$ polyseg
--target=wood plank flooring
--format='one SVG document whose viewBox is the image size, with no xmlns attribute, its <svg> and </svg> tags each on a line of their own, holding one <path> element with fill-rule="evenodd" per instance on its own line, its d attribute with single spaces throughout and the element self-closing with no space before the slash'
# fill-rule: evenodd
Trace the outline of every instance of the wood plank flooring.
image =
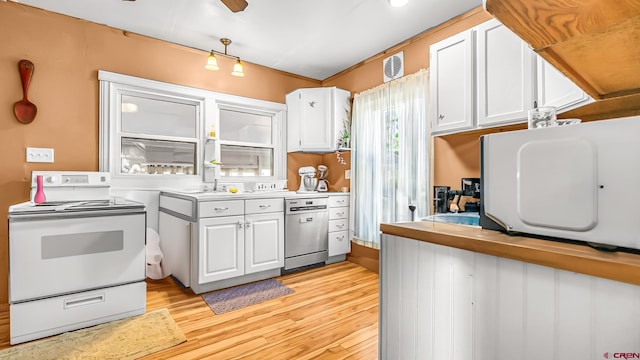
<svg viewBox="0 0 640 360">
<path fill-rule="evenodd" d="M 278 277 L 283 284 L 293 289 L 295 293 L 221 315 L 215 315 L 201 297 L 190 290 L 179 287 L 171 278 L 147 281 L 147 312 L 166 307 L 187 338 L 185 343 L 146 357 L 142 359 L 238 359 L 281 360 L 327 359 L 372 360 L 377 359 L 378 337 L 378 274 L 348 261 Z M 9 317 L 6 311 L 0 313 L 0 348 L 9 347 Z"/>
</svg>

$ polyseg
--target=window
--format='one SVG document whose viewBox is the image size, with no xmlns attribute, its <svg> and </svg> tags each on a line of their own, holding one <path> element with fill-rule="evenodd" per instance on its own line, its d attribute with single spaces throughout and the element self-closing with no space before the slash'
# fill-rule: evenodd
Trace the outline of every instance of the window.
<svg viewBox="0 0 640 360">
<path fill-rule="evenodd" d="M 286 105 L 253 99 L 107 72 L 100 70 L 99 74 L 100 86 L 100 171 L 110 171 L 115 186 L 133 186 L 145 188 L 186 188 L 197 187 L 217 179 L 238 182 L 250 182 L 260 180 L 286 180 L 285 117 Z M 209 136 L 212 126 L 216 131 L 216 137 Z"/>
<path fill-rule="evenodd" d="M 428 215 L 430 204 L 428 200 L 429 158 L 429 134 L 427 128 L 427 112 L 428 73 L 425 69 L 414 74 L 403 77 L 358 94 L 354 97 L 352 140 L 352 191 L 357 194 L 354 198 L 353 213 L 355 237 L 377 247 L 379 243 L 380 223 L 385 223 L 411 220 L 413 216 L 421 217 Z"/>
<path fill-rule="evenodd" d="M 200 183 L 203 171 L 202 160 L 202 124 L 205 117 L 205 108 L 206 92 L 200 90 L 123 75 L 99 71 L 101 99 L 100 106 L 100 171 L 110 171 L 113 184 L 146 187 L 168 186 L 179 184 L 187 186 Z"/>
<path fill-rule="evenodd" d="M 174 175 L 198 175 L 199 171 L 197 165 L 197 152 L 200 103 L 196 101 L 187 101 L 166 96 L 160 96 L 142 93 L 130 94 L 130 91 L 120 91 L 121 111 L 120 131 L 116 134 L 120 141 L 120 171 L 118 175 L 131 174 Z"/>
<path fill-rule="evenodd" d="M 283 125 L 282 112 L 266 111 L 260 109 L 227 105 L 221 105 L 219 112 L 220 163 L 221 161 L 220 178 L 268 179 L 282 179 L 286 177 L 284 166 L 285 159 Z"/>
<path fill-rule="evenodd" d="M 100 81 L 100 171 L 110 171 L 112 182 L 127 186 L 188 188 L 201 186 L 203 182 L 212 182 L 216 179 L 243 182 L 272 179 L 277 180 L 286 180 L 285 117 L 286 105 L 248 98 L 107 72 L 102 70 L 97 73 Z M 216 137 L 209 136 L 212 126 L 216 131 Z"/>
</svg>

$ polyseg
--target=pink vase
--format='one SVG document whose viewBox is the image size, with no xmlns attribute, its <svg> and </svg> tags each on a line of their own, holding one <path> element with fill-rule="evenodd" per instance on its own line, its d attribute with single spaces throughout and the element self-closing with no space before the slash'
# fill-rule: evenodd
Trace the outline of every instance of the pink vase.
<svg viewBox="0 0 640 360">
<path fill-rule="evenodd" d="M 46 199 L 43 188 L 43 178 L 41 175 L 37 175 L 39 176 L 36 176 L 37 184 L 37 189 L 36 193 L 34 197 L 34 202 L 37 204 L 45 203 Z"/>
</svg>

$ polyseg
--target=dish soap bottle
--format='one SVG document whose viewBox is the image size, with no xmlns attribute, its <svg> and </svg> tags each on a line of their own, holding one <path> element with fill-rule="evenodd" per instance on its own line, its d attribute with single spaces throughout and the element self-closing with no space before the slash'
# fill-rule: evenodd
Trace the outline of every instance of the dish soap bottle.
<svg viewBox="0 0 640 360">
<path fill-rule="evenodd" d="M 212 124 L 210 130 L 210 135 L 209 133 L 210 138 L 214 138 L 216 137 L 215 128 L 215 124 Z"/>
</svg>

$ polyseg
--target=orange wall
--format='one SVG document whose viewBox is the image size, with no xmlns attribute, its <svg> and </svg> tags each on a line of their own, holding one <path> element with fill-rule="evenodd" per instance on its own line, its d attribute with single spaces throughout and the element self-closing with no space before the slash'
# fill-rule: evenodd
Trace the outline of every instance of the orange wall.
<svg viewBox="0 0 640 360">
<path fill-rule="evenodd" d="M 96 73 L 100 69 L 150 79 L 276 102 L 284 103 L 285 94 L 298 88 L 321 86 L 320 82 L 248 63 L 245 64 L 246 78 L 231 77 L 232 60 L 220 58 L 221 67 L 230 71 L 209 72 L 203 68 L 208 53 L 192 49 L 41 10 L 13 2 L 0 2 L 0 77 L 3 81 L 0 92 L 0 218 L 6 219 L 9 205 L 28 200 L 31 170 L 73 170 L 98 171 L 99 107 L 99 84 Z M 18 123 L 13 114 L 13 104 L 23 97 L 17 66 L 19 59 L 28 59 L 34 63 L 35 69 L 28 97 L 38 108 L 37 116 L 31 124 Z M 0 226 L 0 305 L 8 302 L 7 290 L 7 226 Z M 55 164 L 25 163 L 26 147 L 46 147 L 55 149 Z"/>
<path fill-rule="evenodd" d="M 288 153 L 288 157 L 287 161 L 288 167 L 288 172 L 287 177 L 289 189 L 295 191 L 299 189 L 300 183 L 300 177 L 298 174 L 298 168 L 305 166 L 312 166 L 316 168 L 321 164 L 328 167 L 328 175 L 327 179 L 329 183 L 329 191 L 336 192 L 340 192 L 342 187 L 350 187 L 350 180 L 345 179 L 345 170 L 350 169 L 351 158 L 350 151 L 340 153 L 347 164 L 339 164 L 336 153 L 324 154 L 292 153 Z"/>
</svg>

